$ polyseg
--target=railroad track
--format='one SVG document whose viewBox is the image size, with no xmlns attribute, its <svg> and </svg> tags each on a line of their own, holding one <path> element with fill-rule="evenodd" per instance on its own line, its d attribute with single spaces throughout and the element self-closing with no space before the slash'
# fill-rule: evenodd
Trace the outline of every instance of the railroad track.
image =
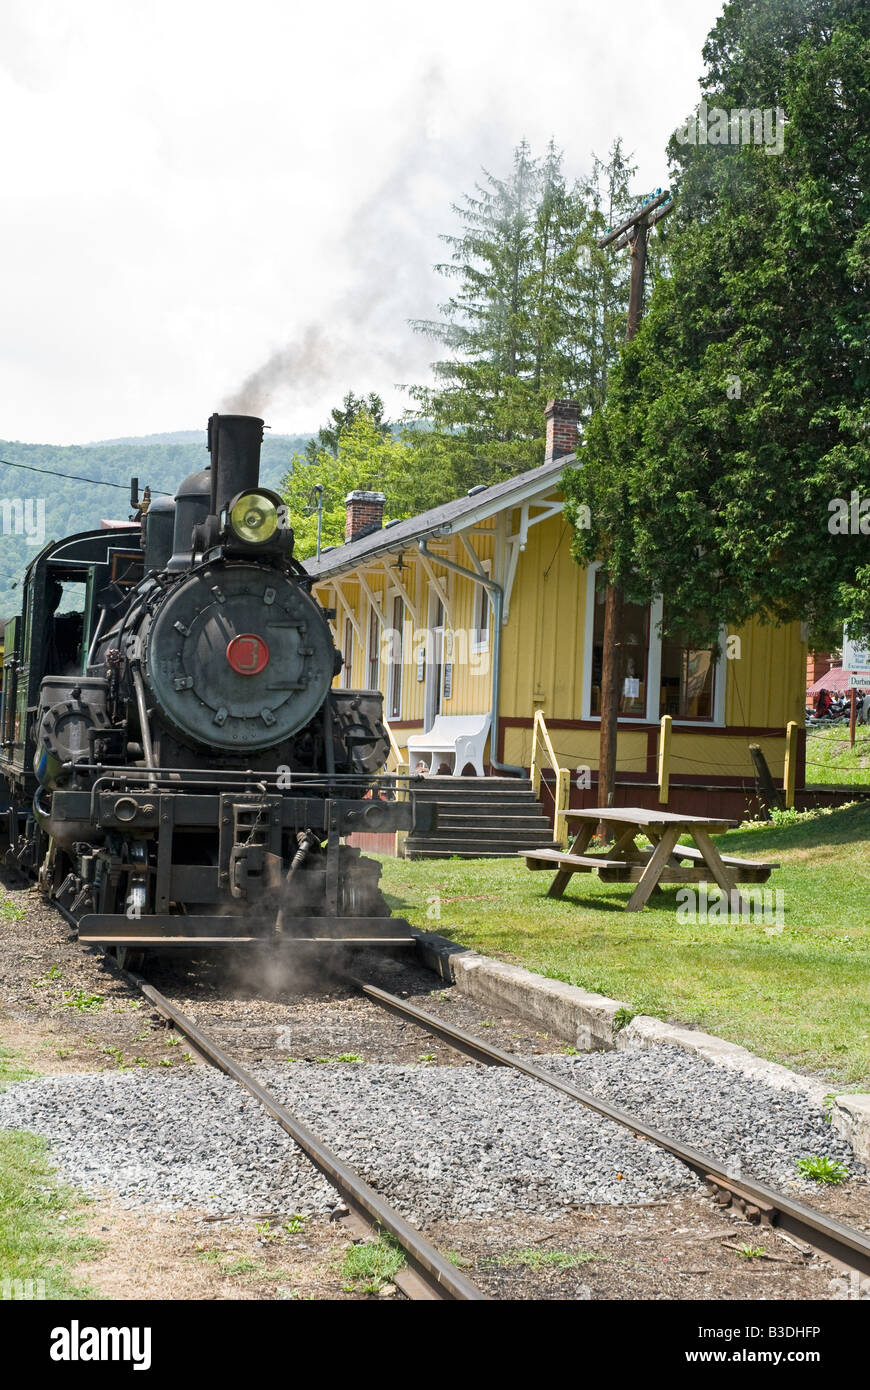
<svg viewBox="0 0 870 1390">
<path fill-rule="evenodd" d="M 754 1178 L 741 1174 L 737 1181 L 715 1157 L 675 1139 L 628 1112 L 575 1085 L 522 1056 L 508 1052 L 394 994 L 354 976 L 346 976 L 347 983 L 373 1004 L 437 1037 L 459 1053 L 483 1065 L 507 1067 L 554 1090 L 668 1152 L 704 1180 L 717 1204 L 740 1211 L 748 1220 L 772 1227 L 843 1269 L 870 1277 L 870 1238 L 862 1232 Z M 309 1129 L 198 1024 L 142 977 L 125 970 L 121 971 L 163 1016 L 181 1032 L 204 1058 L 245 1088 L 289 1135 L 340 1194 L 351 1214 L 345 1220 L 352 1235 L 387 1231 L 404 1250 L 409 1264 L 393 1281 L 410 1299 L 485 1300 L 490 1296 L 474 1284 Z"/>
<path fill-rule="evenodd" d="M 409 1265 L 394 1276 L 393 1283 L 412 1300 L 469 1301 L 488 1300 L 489 1296 L 470 1280 L 378 1194 L 362 1177 L 323 1142 L 193 1020 L 176 1007 L 169 999 L 140 976 L 124 970 L 125 975 L 168 1021 L 189 1040 L 202 1056 L 248 1091 L 286 1132 L 339 1193 L 349 1210 L 351 1232 L 379 1234 L 386 1230 L 404 1250 Z"/>
<path fill-rule="evenodd" d="M 591 1110 L 625 1127 L 634 1135 L 657 1144 L 703 1178 L 720 1206 L 732 1205 L 752 1221 L 773 1226 L 847 1270 L 870 1277 L 870 1240 L 865 1234 L 753 1178 L 741 1176 L 736 1182 L 716 1159 L 663 1133 L 631 1114 L 574 1085 L 537 1064 L 493 1046 L 489 1042 L 451 1024 L 400 997 L 351 976 L 348 981 L 368 999 L 388 1011 L 427 1030 L 459 1052 L 483 1064 L 508 1067 L 571 1098 Z"/>
<path fill-rule="evenodd" d="M 144 978 L 112 961 L 113 968 L 129 980 L 205 1059 L 247 1090 L 285 1131 L 340 1194 L 350 1214 L 342 1220 L 352 1235 L 389 1233 L 403 1249 L 409 1266 L 398 1271 L 392 1281 L 407 1298 L 416 1301 L 489 1301 L 489 1297 L 379 1195 L 353 1168 L 342 1160 L 205 1031 Z M 62 907 L 61 914 L 73 928 L 76 922 Z M 107 953 L 98 947 L 91 947 L 102 955 Z"/>
</svg>

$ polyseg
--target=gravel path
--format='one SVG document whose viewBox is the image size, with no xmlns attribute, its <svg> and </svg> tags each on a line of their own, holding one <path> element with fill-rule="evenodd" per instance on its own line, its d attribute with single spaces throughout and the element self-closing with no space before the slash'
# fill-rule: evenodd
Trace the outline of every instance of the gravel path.
<svg viewBox="0 0 870 1390">
<path fill-rule="evenodd" d="M 498 1069 L 298 1064 L 259 1073 L 280 1098 L 409 1217 L 423 1221 L 440 1216 L 468 1218 L 510 1210 L 550 1214 L 584 1202 L 622 1203 L 657 1200 L 695 1186 L 694 1180 L 673 1158 L 529 1080 Z M 65 1178 L 87 1188 L 113 1188 L 130 1204 L 189 1205 L 217 1211 L 260 1209 L 322 1211 L 336 1205 L 336 1195 L 254 1101 L 219 1073 L 195 1068 L 169 1077 L 137 1073 L 57 1076 L 10 1085 L 0 1096 L 0 1127 L 27 1128 L 45 1136 Z"/>
<path fill-rule="evenodd" d="M 299 1063 L 259 1068 L 259 1074 L 280 1099 L 405 1214 L 421 1223 L 438 1217 L 477 1218 L 508 1210 L 551 1215 L 575 1204 L 653 1202 L 697 1186 L 694 1177 L 669 1155 L 531 1080 L 496 1068 Z M 256 1102 L 226 1077 L 200 1066 L 184 1072 L 72 1074 L 16 1083 L 0 1093 L 0 1128 L 27 1128 L 45 1136 L 65 1178 L 81 1186 L 115 1190 L 129 1205 L 194 1206 L 213 1211 L 329 1211 L 337 1196 Z M 853 1172 L 861 1169 L 821 1115 L 797 1096 L 763 1088 L 674 1048 L 653 1051 L 585 1054 L 575 1058 L 549 1056 L 539 1061 L 686 1142 L 708 1150 L 730 1165 L 733 1177 L 745 1172 L 793 1190 L 812 1191 L 815 1185 L 796 1180 L 795 1159 L 816 1152 L 846 1160 Z"/>
</svg>

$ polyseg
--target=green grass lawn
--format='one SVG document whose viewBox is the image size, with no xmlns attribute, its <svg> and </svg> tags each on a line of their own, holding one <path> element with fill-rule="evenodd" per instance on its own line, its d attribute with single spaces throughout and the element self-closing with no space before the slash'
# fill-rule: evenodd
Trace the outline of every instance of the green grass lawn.
<svg viewBox="0 0 870 1390">
<path fill-rule="evenodd" d="M 632 886 L 601 883 L 596 875 L 576 875 L 562 901 L 546 897 L 552 874 L 527 871 L 521 859 L 412 861 L 385 858 L 382 884 L 394 911 L 422 929 L 433 930 L 469 947 L 626 1002 L 632 1011 L 698 1026 L 800 1070 L 819 1073 L 837 1086 L 870 1087 L 870 802 L 828 811 L 778 814 L 777 823 L 739 828 L 717 839 L 722 852 L 780 862 L 765 888 L 783 890 L 784 925 L 736 920 L 678 921 L 675 886 L 668 886 L 641 913 L 623 913 Z"/>
<path fill-rule="evenodd" d="M 78 1282 L 73 1273 L 74 1267 L 97 1251 L 97 1243 L 83 1233 L 81 1227 L 86 1215 L 82 1210 L 82 1199 L 73 1190 L 58 1182 L 40 1139 L 26 1132 L 0 1131 L 0 1297 L 5 1297 L 4 1286 L 6 1280 L 21 1281 L 24 1290 L 10 1289 L 10 1297 L 20 1297 L 30 1280 L 46 1300 L 95 1297 L 92 1290 Z"/>
<path fill-rule="evenodd" d="M 807 731 L 806 752 L 806 785 L 849 785 L 870 787 L 870 727 L 857 725 L 855 747 L 850 749 L 848 725 Z"/>
</svg>

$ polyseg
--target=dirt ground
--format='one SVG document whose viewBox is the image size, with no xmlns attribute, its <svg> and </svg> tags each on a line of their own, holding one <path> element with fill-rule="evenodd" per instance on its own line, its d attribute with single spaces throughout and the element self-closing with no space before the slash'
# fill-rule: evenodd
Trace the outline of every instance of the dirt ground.
<svg viewBox="0 0 870 1390">
<path fill-rule="evenodd" d="M 822 1299 L 847 1296 L 849 1282 L 772 1231 L 764 1231 L 719 1212 L 699 1194 L 644 1207 L 582 1207 L 548 1224 L 527 1216 L 484 1222 L 435 1222 L 425 1234 L 492 1298 L 514 1300 Z M 102 1245 L 97 1256 L 78 1267 L 77 1278 L 111 1299 L 329 1300 L 366 1297 L 401 1297 L 391 1284 L 375 1295 L 348 1284 L 340 1269 L 349 1240 L 340 1223 L 321 1219 L 293 1222 L 284 1214 L 262 1212 L 220 1221 L 187 1210 L 163 1215 L 122 1209 L 108 1196 L 98 1201 L 88 1229 Z M 749 1248 L 759 1253 L 750 1258 L 740 1252 Z"/>
<path fill-rule="evenodd" d="M 21 920 L 0 919 L 0 1041 L 17 1054 L 14 1065 L 40 1074 L 114 1070 L 120 1066 L 178 1065 L 178 1055 L 187 1051 L 186 1045 L 170 1041 L 175 1036 L 135 989 L 106 958 L 80 946 L 61 915 L 45 905 L 35 888 L 25 888 L 0 880 L 4 899 L 25 910 Z"/>
</svg>

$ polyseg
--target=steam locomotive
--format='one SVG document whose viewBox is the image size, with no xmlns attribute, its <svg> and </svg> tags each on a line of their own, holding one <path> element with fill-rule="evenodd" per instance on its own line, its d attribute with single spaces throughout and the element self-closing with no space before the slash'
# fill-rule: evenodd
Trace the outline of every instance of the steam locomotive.
<svg viewBox="0 0 870 1390">
<path fill-rule="evenodd" d="M 281 497 L 258 483 L 263 420 L 215 413 L 207 425 L 210 466 L 183 479 L 175 496 L 137 502 L 141 525 L 91 531 L 48 544 L 26 572 L 21 613 L 6 624 L 0 716 L 0 782 L 6 794 L 7 863 L 31 875 L 87 942 L 99 943 L 132 966 L 146 950 L 319 942 L 395 943 L 412 937 L 408 923 L 392 919 L 378 885 L 381 866 L 345 842 L 355 832 L 430 829 L 434 807 L 415 801 L 413 789 L 383 774 L 389 750 L 380 692 L 330 688 L 343 662 L 332 641 L 328 613 L 313 599 L 308 574 L 293 554 L 294 538 Z"/>
</svg>

